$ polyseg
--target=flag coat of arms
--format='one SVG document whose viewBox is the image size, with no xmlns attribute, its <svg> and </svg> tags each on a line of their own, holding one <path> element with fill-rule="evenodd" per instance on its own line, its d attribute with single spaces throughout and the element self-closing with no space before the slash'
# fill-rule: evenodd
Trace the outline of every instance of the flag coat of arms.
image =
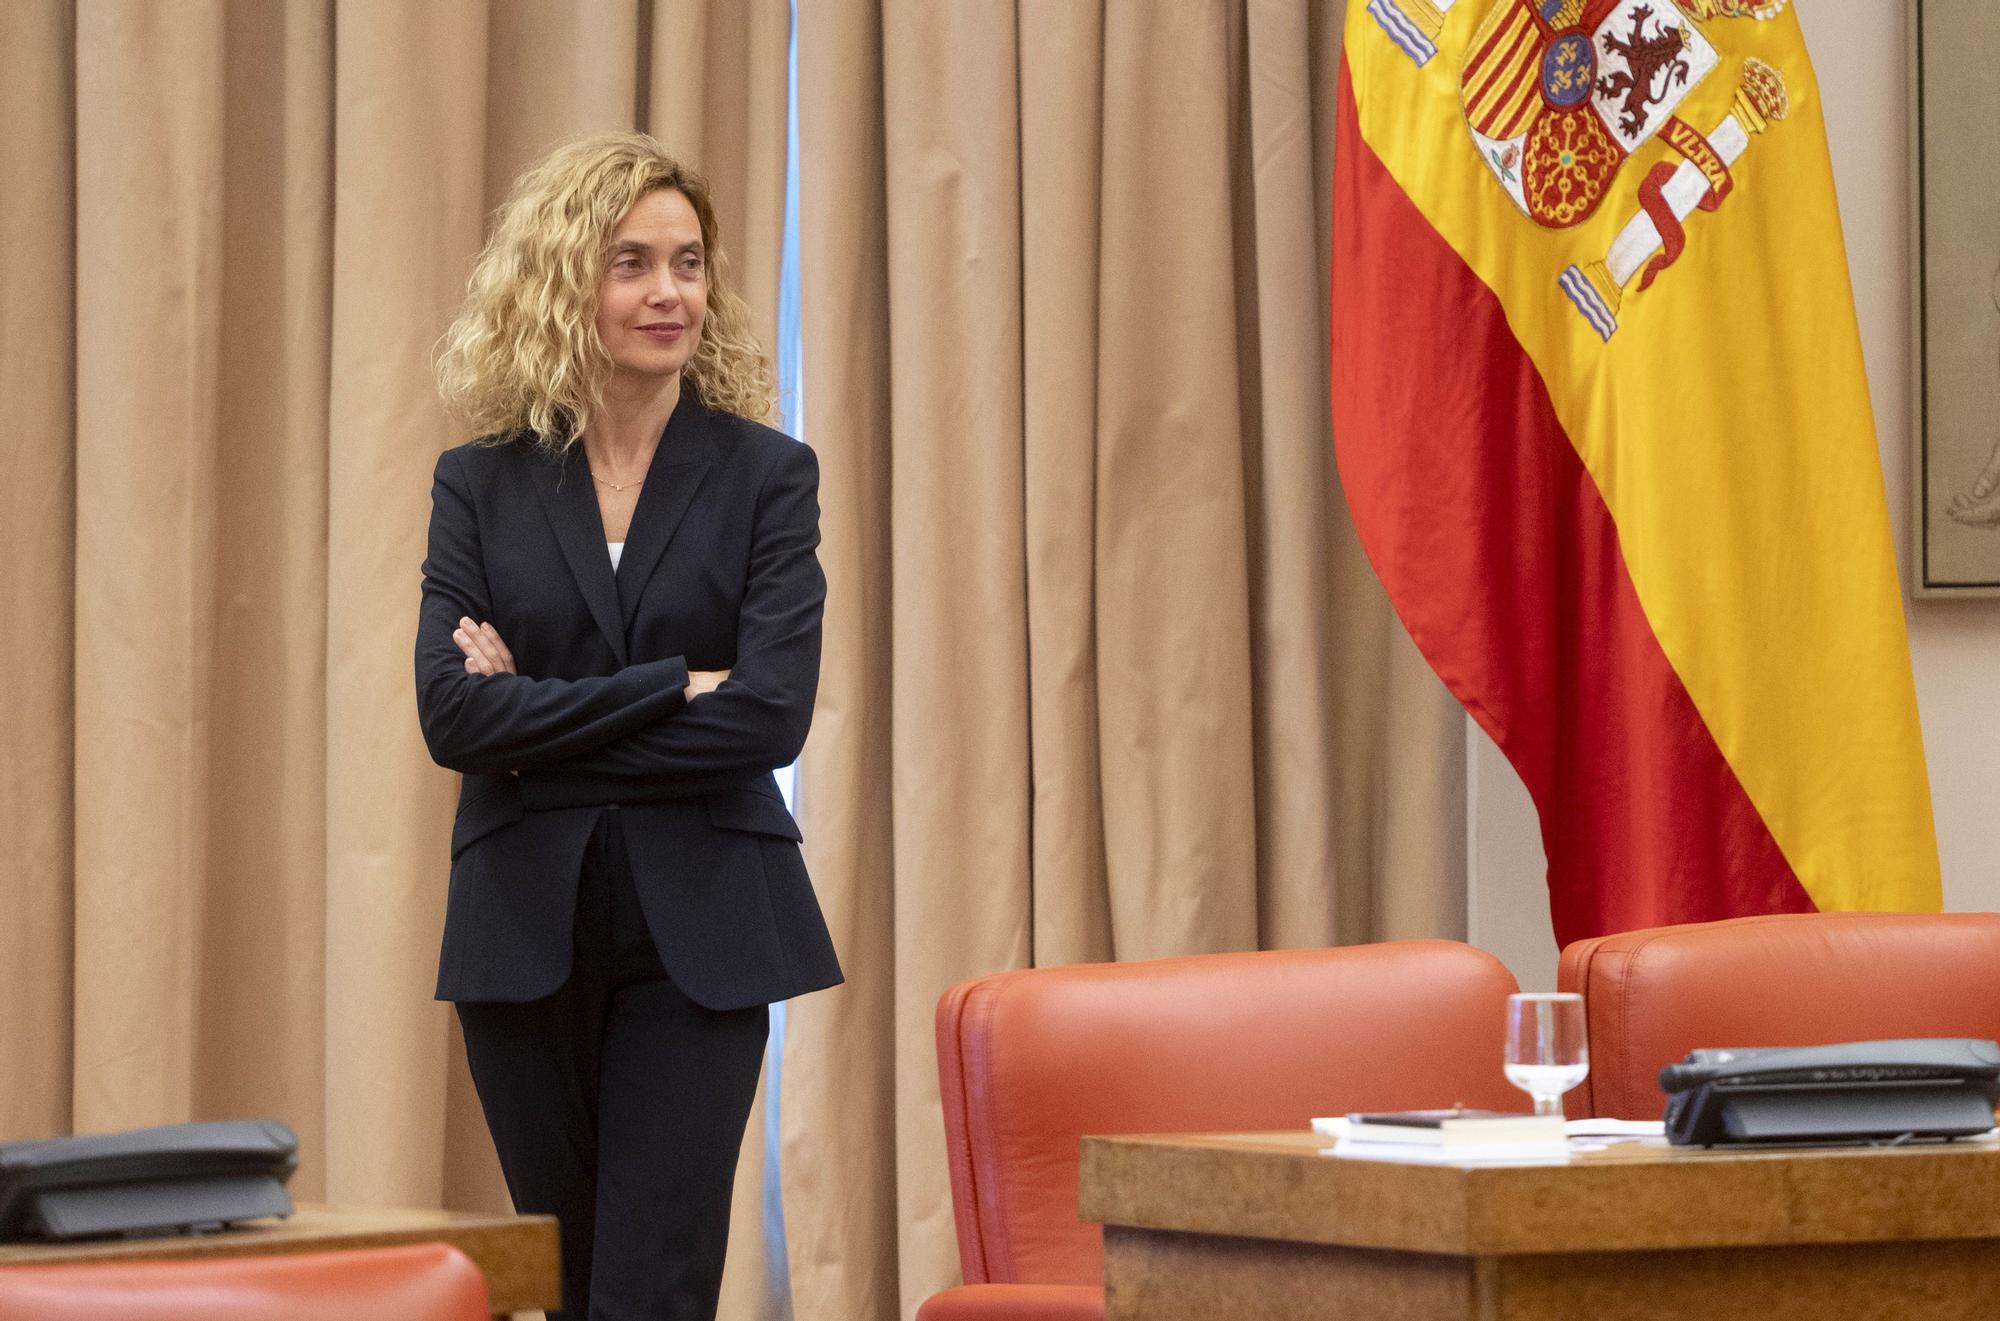
<svg viewBox="0 0 2000 1321">
<path fill-rule="evenodd" d="M 1937 909 L 1941 895 L 1930 799 L 1878 455 L 1816 83 L 1796 17 L 1783 0 L 1357 0 L 1349 9 L 1339 96 L 1332 293 L 1334 422 L 1338 465 L 1362 543 L 1419 648 L 1524 779 L 1540 813 L 1558 941 L 1618 930 L 1771 911 Z"/>
</svg>

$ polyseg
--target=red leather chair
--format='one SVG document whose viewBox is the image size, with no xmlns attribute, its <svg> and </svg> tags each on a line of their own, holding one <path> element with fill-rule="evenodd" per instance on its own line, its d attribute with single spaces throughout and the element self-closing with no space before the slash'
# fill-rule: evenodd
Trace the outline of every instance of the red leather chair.
<svg viewBox="0 0 2000 1321">
<path fill-rule="evenodd" d="M 0 1268 L 0 1321 L 355 1321 L 490 1321 L 487 1289 L 478 1268 L 459 1250 L 439 1242 L 375 1248 L 260 1256 L 29 1265 Z"/>
<path fill-rule="evenodd" d="M 933 1296 L 918 1309 L 918 1321 L 1083 1321 L 1103 1317 L 1101 1230 L 1077 1218 L 1079 1143 L 1084 1134 L 1305 1129 L 1313 1117 L 1353 1111 L 1451 1104 L 1523 1110 L 1526 1098 L 1506 1083 L 1501 1068 L 1506 998 L 1517 984 L 1497 958 L 1454 941 L 1411 941 L 1320 950 L 1229 954 L 1000 973 L 955 986 L 940 1000 L 936 1021 L 942 1102 L 961 1262 L 966 1286 Z"/>
<path fill-rule="evenodd" d="M 2000 1037 L 2000 914 L 1829 913 L 1763 916 L 1635 931 L 1573 943 L 1559 957 L 1559 988 L 1584 994 L 1592 1070 L 1568 1100 L 1571 1114 L 1657 1119 L 1665 1107 L 1657 1072 L 1695 1048 L 1814 1044 L 1909 1037 Z"/>
</svg>

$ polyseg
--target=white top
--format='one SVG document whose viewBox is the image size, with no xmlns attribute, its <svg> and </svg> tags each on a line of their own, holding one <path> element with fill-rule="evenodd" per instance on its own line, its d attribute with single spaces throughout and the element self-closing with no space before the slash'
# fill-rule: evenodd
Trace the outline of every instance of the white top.
<svg viewBox="0 0 2000 1321">
<path fill-rule="evenodd" d="M 614 571 L 618 568 L 625 542 L 619 541 L 617 542 L 607 542 L 607 547 Z"/>
</svg>

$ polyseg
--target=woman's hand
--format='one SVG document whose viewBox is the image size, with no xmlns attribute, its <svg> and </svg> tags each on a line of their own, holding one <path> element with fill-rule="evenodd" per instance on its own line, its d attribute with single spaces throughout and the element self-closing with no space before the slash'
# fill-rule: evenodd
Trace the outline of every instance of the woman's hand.
<svg viewBox="0 0 2000 1321">
<path fill-rule="evenodd" d="M 469 617 L 462 617 L 453 633 L 453 640 L 465 654 L 465 669 L 472 674 L 489 675 L 503 673 L 516 674 L 514 658 L 497 631 L 490 623 L 476 623 Z"/>
<path fill-rule="evenodd" d="M 730 671 L 726 670 L 717 671 L 690 671 L 690 681 L 684 691 L 684 698 L 691 703 L 699 695 L 711 692 L 729 677 Z"/>
</svg>

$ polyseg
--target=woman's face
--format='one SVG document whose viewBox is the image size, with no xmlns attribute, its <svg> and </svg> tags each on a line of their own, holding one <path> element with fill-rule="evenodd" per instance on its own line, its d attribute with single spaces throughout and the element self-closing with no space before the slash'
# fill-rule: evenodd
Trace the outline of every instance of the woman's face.
<svg viewBox="0 0 2000 1321">
<path fill-rule="evenodd" d="M 707 292 L 707 261 L 697 213 L 680 191 L 660 188 L 643 196 L 618 224 L 608 245 L 606 271 L 600 286 L 595 329 L 618 372 L 654 377 L 679 374 L 694 353 L 703 326 Z"/>
</svg>

